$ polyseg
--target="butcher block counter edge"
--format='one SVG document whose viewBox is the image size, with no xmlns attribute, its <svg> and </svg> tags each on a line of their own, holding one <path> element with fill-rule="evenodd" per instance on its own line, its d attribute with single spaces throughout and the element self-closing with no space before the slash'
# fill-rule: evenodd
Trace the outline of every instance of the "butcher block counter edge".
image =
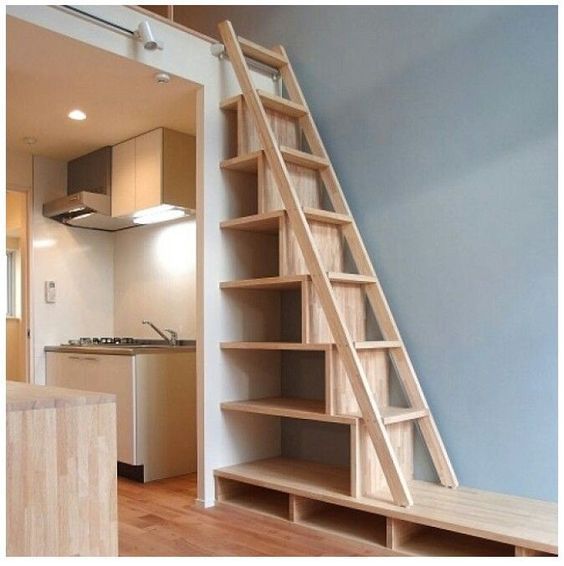
<svg viewBox="0 0 564 566">
<path fill-rule="evenodd" d="M 6 381 L 6 412 L 15 411 L 36 410 L 109 403 L 115 403 L 115 395 L 111 394 L 85 391 L 49 386 L 37 385 L 11 381 Z"/>
</svg>

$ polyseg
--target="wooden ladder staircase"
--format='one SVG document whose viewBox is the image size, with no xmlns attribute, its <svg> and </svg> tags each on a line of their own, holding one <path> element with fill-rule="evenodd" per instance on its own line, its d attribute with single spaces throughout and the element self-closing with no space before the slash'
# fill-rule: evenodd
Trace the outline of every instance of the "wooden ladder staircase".
<svg viewBox="0 0 564 566">
<path fill-rule="evenodd" d="M 227 282 L 221 285 L 225 289 L 299 289 L 302 297 L 302 342 L 297 344 L 258 342 L 223 343 L 223 348 L 256 349 L 319 349 L 326 353 L 330 384 L 325 404 L 320 407 L 313 402 L 262 400 L 224 404 L 223 408 L 298 418 L 307 418 L 355 424 L 356 441 L 363 462 L 357 481 L 361 487 L 352 494 L 375 496 L 387 487 L 394 503 L 405 507 L 414 503 L 409 484 L 412 473 L 412 455 L 404 456 L 405 451 L 413 449 L 412 422 L 417 423 L 441 483 L 445 486 L 457 487 L 457 479 L 386 299 L 285 50 L 282 46 L 267 49 L 237 36 L 230 22 L 226 21 L 219 25 L 222 40 L 242 91 L 242 97 L 233 97 L 221 105 L 225 110 L 237 110 L 239 122 L 239 155 L 222 163 L 223 168 L 239 171 L 256 171 L 259 179 L 258 214 L 226 221 L 221 226 L 226 229 L 270 231 L 279 235 L 280 271 L 278 276 Z M 289 98 L 283 98 L 255 88 L 246 57 L 278 70 Z M 409 405 L 403 408 L 389 406 L 387 385 L 388 359 L 391 362 Z M 367 304 L 371 309 L 381 336 L 378 340 L 366 340 Z M 345 273 L 345 249 L 356 266 L 357 273 Z M 333 210 L 322 210 L 321 185 Z M 306 140 L 311 153 L 303 152 L 302 138 Z"/>
</svg>

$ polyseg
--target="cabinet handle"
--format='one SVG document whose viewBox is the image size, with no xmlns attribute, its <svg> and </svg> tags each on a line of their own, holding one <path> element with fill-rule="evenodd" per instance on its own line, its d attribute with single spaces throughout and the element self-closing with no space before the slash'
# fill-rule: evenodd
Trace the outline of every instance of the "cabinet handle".
<svg viewBox="0 0 564 566">
<path fill-rule="evenodd" d="M 80 360 L 95 361 L 99 361 L 99 358 L 95 357 L 83 356 L 70 355 L 69 354 L 68 359 Z"/>
</svg>

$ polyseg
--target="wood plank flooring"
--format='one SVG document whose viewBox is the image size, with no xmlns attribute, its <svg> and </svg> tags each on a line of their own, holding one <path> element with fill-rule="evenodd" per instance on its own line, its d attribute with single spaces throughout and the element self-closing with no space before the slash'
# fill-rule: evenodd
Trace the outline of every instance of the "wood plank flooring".
<svg viewBox="0 0 564 566">
<path fill-rule="evenodd" d="M 374 548 L 358 543 L 341 540 L 295 525 L 289 525 L 276 520 L 222 507 L 204 509 L 196 505 L 196 473 L 184 476 L 142 484 L 122 478 L 118 479 L 119 552 L 120 556 L 358 556 L 379 555 Z"/>
</svg>

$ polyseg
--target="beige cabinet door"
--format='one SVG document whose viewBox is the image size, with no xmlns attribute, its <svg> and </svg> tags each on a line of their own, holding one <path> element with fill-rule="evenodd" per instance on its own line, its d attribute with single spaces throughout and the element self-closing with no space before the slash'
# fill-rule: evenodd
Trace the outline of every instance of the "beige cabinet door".
<svg viewBox="0 0 564 566">
<path fill-rule="evenodd" d="M 162 127 L 142 135 L 135 138 L 135 208 L 137 211 L 160 205 L 162 201 L 162 166 L 163 132 Z"/>
<path fill-rule="evenodd" d="M 131 139 L 116 145 L 112 149 L 112 176 L 111 213 L 114 217 L 127 215 L 135 212 L 135 189 L 136 177 L 135 173 L 136 165 L 135 153 L 136 147 L 135 139 Z"/>
<path fill-rule="evenodd" d="M 135 360 L 132 356 L 47 352 L 47 366 L 46 383 L 49 385 L 74 389 L 115 394 L 116 398 L 117 428 L 117 453 L 119 461 L 133 465 L 141 464 L 137 453 L 136 438 L 137 434 L 136 409 Z"/>
</svg>

